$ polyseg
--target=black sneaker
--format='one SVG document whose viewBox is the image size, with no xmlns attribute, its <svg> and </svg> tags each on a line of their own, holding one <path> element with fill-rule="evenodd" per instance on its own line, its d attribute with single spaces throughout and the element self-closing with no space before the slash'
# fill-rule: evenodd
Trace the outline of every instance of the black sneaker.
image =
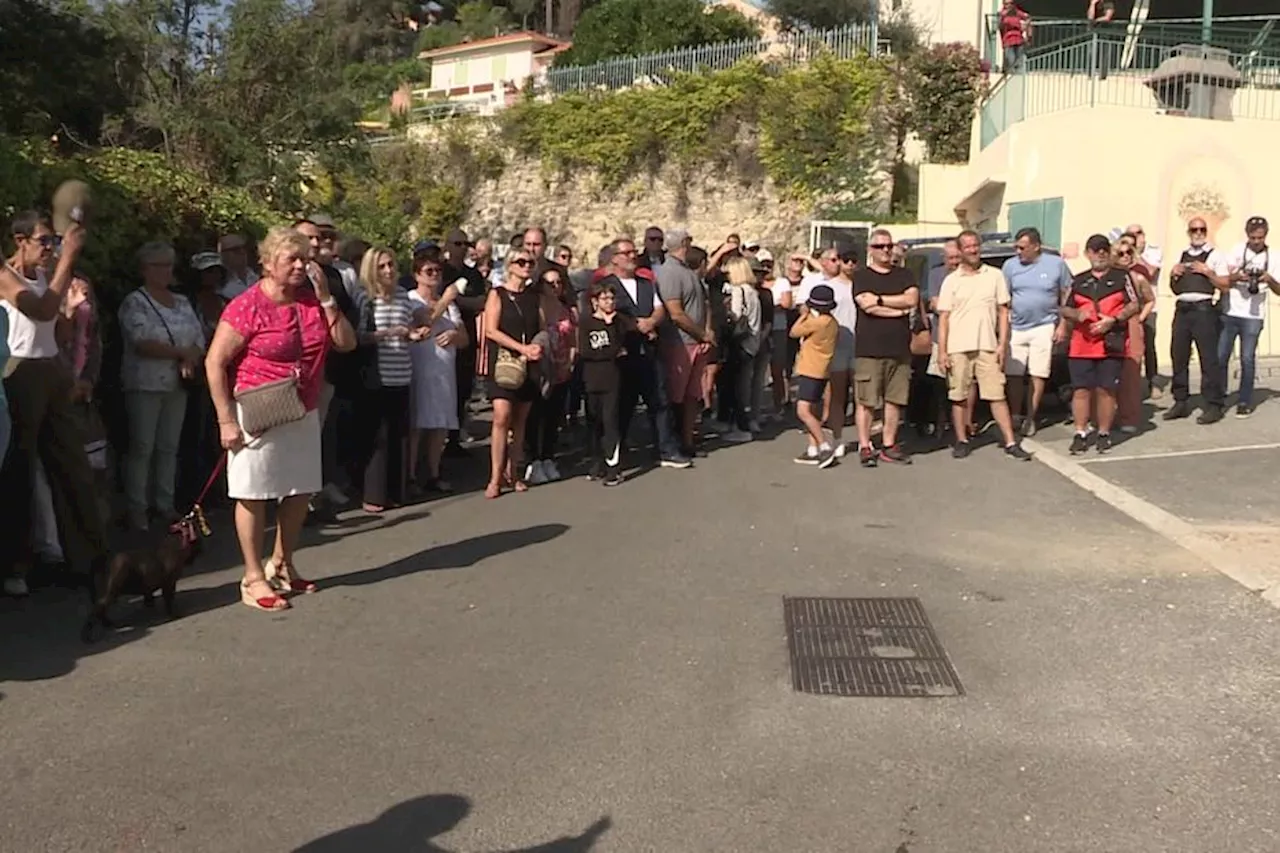
<svg viewBox="0 0 1280 853">
<path fill-rule="evenodd" d="M 1099 454 L 1104 454 L 1110 451 L 1113 445 L 1111 437 L 1109 433 L 1099 433 L 1095 446 L 1096 450 Z"/>
<path fill-rule="evenodd" d="M 877 457 L 875 449 L 870 446 L 864 446 L 859 448 L 859 457 L 861 466 L 865 468 L 873 468 L 877 466 Z"/>
<path fill-rule="evenodd" d="M 607 487 L 612 487 L 621 485 L 624 480 L 620 473 L 615 472 L 610 474 L 603 480 L 603 485 Z"/>
<path fill-rule="evenodd" d="M 660 460 L 660 466 L 663 468 L 686 469 L 690 468 L 694 465 L 689 458 L 680 454 L 663 455 Z"/>
<path fill-rule="evenodd" d="M 1206 407 L 1197 419 L 1197 423 L 1201 425 L 1208 425 L 1216 423 L 1222 420 L 1224 416 L 1224 411 L 1222 406 L 1211 405 Z"/>
<path fill-rule="evenodd" d="M 819 465 L 821 461 L 822 455 L 819 451 L 811 454 L 807 450 L 794 458 L 794 463 L 805 465 Z"/>
<path fill-rule="evenodd" d="M 597 465 L 589 469 L 586 478 L 589 481 L 601 480 L 605 478 L 606 474 L 602 466 Z"/>
<path fill-rule="evenodd" d="M 837 463 L 837 458 L 832 449 L 819 450 L 818 465 L 819 469 L 827 469 Z"/>
<path fill-rule="evenodd" d="M 1253 414 L 1254 408 L 1252 405 L 1240 404 L 1236 408 L 1235 417 L 1240 419 L 1247 418 Z"/>
<path fill-rule="evenodd" d="M 1007 445 L 1004 449 L 1006 456 L 1019 461 L 1031 461 L 1032 455 L 1024 449 L 1017 443 Z"/>
<path fill-rule="evenodd" d="M 1168 421 L 1182 419 L 1188 417 L 1193 411 L 1189 402 L 1185 400 L 1177 401 L 1162 415 L 1162 419 Z"/>
<path fill-rule="evenodd" d="M 1077 432 L 1073 438 L 1069 450 L 1070 455 L 1075 455 L 1086 452 L 1088 448 L 1089 439 L 1088 435 Z"/>
<path fill-rule="evenodd" d="M 879 460 L 884 462 L 898 464 L 911 464 L 912 460 L 901 448 L 899 444 L 895 444 L 882 448 L 879 454 Z"/>
<path fill-rule="evenodd" d="M 965 459 L 970 455 L 971 449 L 970 441 L 961 440 L 954 443 L 952 453 L 953 458 L 958 459 Z"/>
</svg>

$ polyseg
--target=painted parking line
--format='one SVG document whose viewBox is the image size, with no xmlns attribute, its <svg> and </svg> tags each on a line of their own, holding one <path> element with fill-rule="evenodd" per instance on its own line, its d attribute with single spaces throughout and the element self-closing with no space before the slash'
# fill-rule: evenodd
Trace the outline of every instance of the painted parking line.
<svg viewBox="0 0 1280 853">
<path fill-rule="evenodd" d="M 1035 459 L 1132 519 L 1194 554 L 1215 570 L 1261 596 L 1274 606 L 1280 607 L 1280 563 L 1274 558 L 1261 558 L 1256 554 L 1225 546 L 1223 542 L 1184 520 L 1087 469 L 1078 461 L 1054 451 L 1031 439 L 1024 439 L 1023 445 L 1033 453 Z"/>
<path fill-rule="evenodd" d="M 1082 465 L 1093 465 L 1114 462 L 1122 462 L 1174 458 L 1227 453 L 1276 449 L 1280 449 L 1280 442 L 1260 444 L 1202 448 L 1190 450 L 1159 452 L 1141 454 L 1094 456 L 1085 459 L 1073 460 Z"/>
</svg>

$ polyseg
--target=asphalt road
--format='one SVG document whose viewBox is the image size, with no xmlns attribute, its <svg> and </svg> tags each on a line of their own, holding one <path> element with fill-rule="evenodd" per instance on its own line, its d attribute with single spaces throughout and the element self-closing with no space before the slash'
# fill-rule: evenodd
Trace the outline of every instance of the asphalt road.
<svg viewBox="0 0 1280 853">
<path fill-rule="evenodd" d="M 960 463 L 939 452 L 901 469 L 812 471 L 789 462 L 797 447 L 790 437 L 715 452 L 692 471 L 651 471 L 612 491 L 579 479 L 488 502 L 475 493 L 416 507 L 330 535 L 313 536 L 298 565 L 323 585 L 283 616 L 254 612 L 237 604 L 234 556 L 217 547 L 178 595 L 188 615 L 168 624 L 128 605 L 118 614 L 137 626 L 86 650 L 75 638 L 78 600 L 52 593 L 0 609 L 0 844 L 5 851 L 559 851 L 973 853 L 1048 851 L 1272 851 L 1280 849 L 1280 723 L 1273 704 L 1280 687 L 1279 612 L 1041 465 L 1007 461 L 991 446 Z M 965 697 L 945 699 L 836 699 L 794 694 L 790 687 L 781 603 L 783 595 L 920 597 L 966 688 Z"/>
</svg>

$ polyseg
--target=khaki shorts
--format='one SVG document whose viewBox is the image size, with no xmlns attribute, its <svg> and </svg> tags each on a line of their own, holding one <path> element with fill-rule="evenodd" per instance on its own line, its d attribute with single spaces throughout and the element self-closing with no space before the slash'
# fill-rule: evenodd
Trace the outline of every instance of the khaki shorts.
<svg viewBox="0 0 1280 853">
<path fill-rule="evenodd" d="M 1051 372 L 1052 355 L 1055 324 L 1050 323 L 1027 330 L 1015 330 L 1011 332 L 1009 349 L 1004 371 L 1008 376 L 1019 377 L 1027 375 L 1037 378 L 1048 379 Z"/>
<path fill-rule="evenodd" d="M 879 358 L 860 357 L 856 359 L 853 371 L 856 403 L 867 408 L 876 409 L 886 404 L 901 406 L 907 405 L 910 393 L 911 373 L 910 359 Z"/>
<path fill-rule="evenodd" d="M 948 376 L 949 399 L 953 402 L 959 403 L 967 400 L 974 382 L 976 381 L 981 399 L 988 401 L 999 401 L 1005 399 L 1005 376 L 999 365 L 995 352 L 980 351 L 950 354 L 951 366 Z"/>
</svg>

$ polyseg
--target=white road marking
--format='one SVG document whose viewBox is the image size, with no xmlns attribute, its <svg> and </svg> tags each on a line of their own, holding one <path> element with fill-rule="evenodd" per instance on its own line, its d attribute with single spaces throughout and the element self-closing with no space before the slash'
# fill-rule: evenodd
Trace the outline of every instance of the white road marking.
<svg viewBox="0 0 1280 853">
<path fill-rule="evenodd" d="M 1259 555 L 1232 548 L 1184 520 L 1088 470 L 1079 462 L 1056 452 L 1031 439 L 1023 439 L 1024 446 L 1034 453 L 1035 459 L 1134 520 L 1194 554 L 1217 571 L 1252 591 L 1260 593 L 1263 599 L 1280 609 L 1280 566 L 1273 559 L 1260 559 Z"/>
<path fill-rule="evenodd" d="M 1082 465 L 1090 465 L 1113 462 L 1139 461 L 1143 460 L 1172 458 L 1260 450 L 1280 449 L 1280 441 L 1271 443 L 1222 447 L 1212 447 L 1189 450 L 1158 452 L 1143 454 L 1095 456 L 1085 459 L 1073 460 Z"/>
</svg>

